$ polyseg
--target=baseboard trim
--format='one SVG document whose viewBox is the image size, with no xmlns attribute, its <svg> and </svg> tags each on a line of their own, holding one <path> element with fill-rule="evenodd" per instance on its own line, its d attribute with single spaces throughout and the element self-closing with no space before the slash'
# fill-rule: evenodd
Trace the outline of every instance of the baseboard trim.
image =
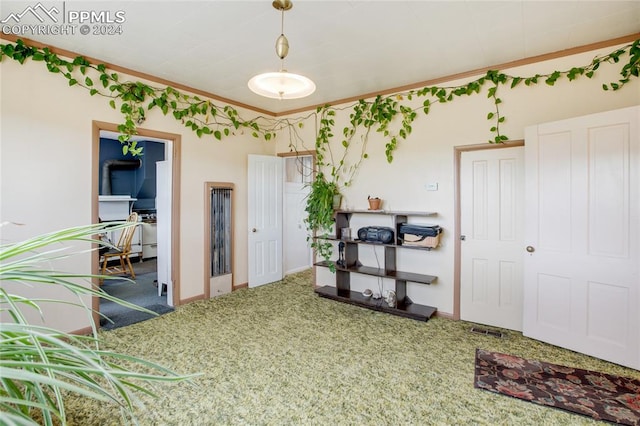
<svg viewBox="0 0 640 426">
<path fill-rule="evenodd" d="M 180 305 L 182 305 L 197 301 L 202 300 L 204 300 L 204 295 L 197 295 L 199 296 L 190 297 L 192 298 L 182 299 L 180 301 Z"/>
<path fill-rule="evenodd" d="M 294 274 L 308 270 L 312 268 L 311 266 L 302 266 L 304 267 L 297 268 L 284 272 L 284 276 L 286 276 Z"/>
<path fill-rule="evenodd" d="M 245 288 L 248 288 L 248 283 L 245 283 L 241 284 L 232 286 L 232 291 L 234 291 Z"/>
<path fill-rule="evenodd" d="M 453 314 L 439 311 L 437 311 L 435 316 L 441 318 L 443 318 L 451 320 L 455 320 L 454 316 Z"/>
<path fill-rule="evenodd" d="M 91 326 L 87 326 L 87 327 L 77 330 L 69 332 L 69 334 L 78 335 L 91 335 L 93 334 L 93 330 Z"/>
</svg>

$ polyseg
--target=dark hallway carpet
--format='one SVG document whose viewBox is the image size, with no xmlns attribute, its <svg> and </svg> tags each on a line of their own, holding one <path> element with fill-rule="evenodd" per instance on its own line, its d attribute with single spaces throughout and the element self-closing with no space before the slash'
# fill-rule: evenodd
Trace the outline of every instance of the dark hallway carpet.
<svg viewBox="0 0 640 426">
<path fill-rule="evenodd" d="M 101 288 L 110 295 L 148 309 L 160 314 L 174 311 L 167 303 L 166 291 L 162 296 L 158 296 L 158 289 L 154 282 L 157 278 L 157 266 L 156 259 L 138 262 L 133 264 L 136 275 L 135 283 L 122 279 L 106 279 Z M 102 318 L 100 324 L 104 330 L 110 330 L 143 321 L 152 318 L 151 314 L 134 310 L 106 300 L 100 300 L 100 312 L 112 321 Z"/>
<path fill-rule="evenodd" d="M 111 330 L 147 320 L 155 317 L 155 315 L 139 311 L 126 309 L 128 310 L 108 316 L 112 322 L 110 322 L 105 319 L 101 322 L 103 330 Z M 175 311 L 172 307 L 166 305 L 157 304 L 157 305 L 146 306 L 144 307 L 160 315 Z"/>
</svg>

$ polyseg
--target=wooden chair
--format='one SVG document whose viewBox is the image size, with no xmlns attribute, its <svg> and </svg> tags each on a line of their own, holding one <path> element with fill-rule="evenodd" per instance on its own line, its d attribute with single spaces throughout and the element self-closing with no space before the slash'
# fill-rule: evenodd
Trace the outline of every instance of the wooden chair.
<svg viewBox="0 0 640 426">
<path fill-rule="evenodd" d="M 110 275 L 124 273 L 129 273 L 131 278 L 135 279 L 135 273 L 130 260 L 132 239 L 137 228 L 138 214 L 135 212 L 128 217 L 127 222 L 132 222 L 137 224 L 123 229 L 116 245 L 104 253 L 101 254 L 102 260 L 101 275 Z M 119 258 L 119 266 L 107 267 L 108 262 L 115 258 Z M 102 284 L 102 280 L 100 280 L 100 284 Z"/>
</svg>

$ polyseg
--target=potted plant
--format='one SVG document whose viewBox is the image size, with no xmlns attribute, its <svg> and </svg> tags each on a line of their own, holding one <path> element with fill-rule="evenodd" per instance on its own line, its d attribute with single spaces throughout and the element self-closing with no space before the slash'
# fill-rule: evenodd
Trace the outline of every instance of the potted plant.
<svg viewBox="0 0 640 426">
<path fill-rule="evenodd" d="M 377 197 L 374 197 L 368 196 L 369 210 L 379 210 L 381 205 L 381 199 Z"/>
</svg>

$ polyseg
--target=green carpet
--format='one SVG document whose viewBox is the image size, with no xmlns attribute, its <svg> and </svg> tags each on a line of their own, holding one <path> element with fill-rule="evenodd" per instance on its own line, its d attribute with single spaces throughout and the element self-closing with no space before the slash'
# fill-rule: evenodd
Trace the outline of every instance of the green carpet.
<svg viewBox="0 0 640 426">
<path fill-rule="evenodd" d="M 136 411 L 140 425 L 206 425 L 229 424 L 265 425 L 462 425 L 528 425 L 597 424 L 591 419 L 474 389 L 474 356 L 478 348 L 640 379 L 640 372 L 525 338 L 520 333 L 505 331 L 505 338 L 470 333 L 471 323 L 435 318 L 425 323 L 360 308 L 321 298 L 314 294 L 311 285 L 311 275 L 309 271 L 288 277 L 284 281 L 254 289 L 244 289 L 215 299 L 189 304 L 161 317 L 101 334 L 105 348 L 143 357 L 183 373 L 205 373 L 191 384 L 179 383 L 156 388 L 162 395 L 156 400 L 143 396 L 144 407 Z M 77 398 L 68 401 L 69 423 L 80 425 L 122 425 L 117 407 Z"/>
</svg>

